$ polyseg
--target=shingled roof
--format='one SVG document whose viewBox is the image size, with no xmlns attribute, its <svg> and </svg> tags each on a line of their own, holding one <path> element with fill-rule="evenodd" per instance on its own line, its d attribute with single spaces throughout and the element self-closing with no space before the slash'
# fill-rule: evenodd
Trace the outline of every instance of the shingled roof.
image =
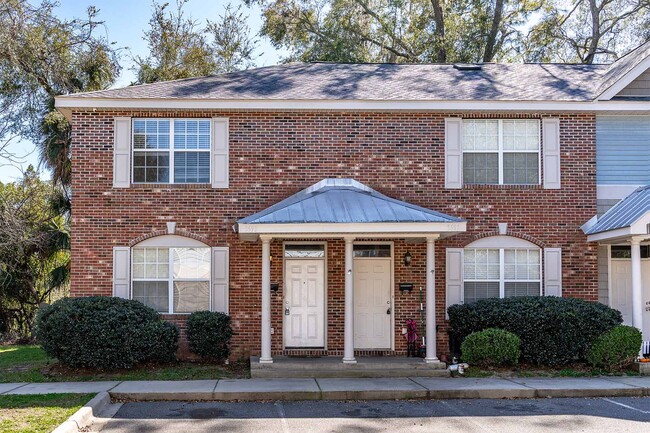
<svg viewBox="0 0 650 433">
<path fill-rule="evenodd" d="M 449 64 L 380 64 L 295 63 L 265 67 L 219 75 L 147 84 L 71 95 L 77 98 L 110 99 L 134 99 L 251 100 L 256 99 L 279 100 L 318 100 L 325 99 L 348 100 L 432 100 L 572 101 L 591 101 L 597 96 L 602 77 L 608 71 L 609 65 L 545 64 L 484 64 L 480 70 L 460 70 Z"/>
</svg>

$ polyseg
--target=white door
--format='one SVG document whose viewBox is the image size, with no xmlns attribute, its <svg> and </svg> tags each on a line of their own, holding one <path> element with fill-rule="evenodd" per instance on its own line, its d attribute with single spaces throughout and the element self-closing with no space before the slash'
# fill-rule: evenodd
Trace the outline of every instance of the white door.
<svg viewBox="0 0 650 433">
<path fill-rule="evenodd" d="M 284 311 L 284 333 L 285 347 L 324 347 L 325 324 L 324 319 L 324 260 L 297 259 L 285 261 L 285 277 L 286 285 Z"/>
<path fill-rule="evenodd" d="M 354 262 L 354 345 L 355 349 L 390 349 L 391 315 L 391 258 L 356 258 Z"/>
<path fill-rule="evenodd" d="M 617 260 L 611 259 L 611 266 L 612 276 L 611 274 L 612 294 L 611 307 L 621 312 L 625 324 L 632 326 L 632 297 L 631 284 L 632 280 L 631 275 L 631 260 Z"/>
</svg>

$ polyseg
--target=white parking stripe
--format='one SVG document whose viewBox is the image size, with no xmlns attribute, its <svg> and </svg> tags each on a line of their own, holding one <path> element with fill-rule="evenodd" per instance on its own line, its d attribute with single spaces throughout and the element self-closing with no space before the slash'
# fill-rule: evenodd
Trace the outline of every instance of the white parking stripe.
<svg viewBox="0 0 650 433">
<path fill-rule="evenodd" d="M 280 419 L 282 427 L 282 431 L 285 433 L 289 433 L 289 428 L 284 409 L 281 401 L 276 401 L 278 402 L 275 402 L 276 409 Z"/>
<path fill-rule="evenodd" d="M 627 405 L 626 404 L 615 401 L 608 398 L 602 398 L 602 400 L 606 401 L 613 404 L 623 407 L 628 409 L 646 414 L 650 414 L 650 411 L 646 411 Z"/>
</svg>

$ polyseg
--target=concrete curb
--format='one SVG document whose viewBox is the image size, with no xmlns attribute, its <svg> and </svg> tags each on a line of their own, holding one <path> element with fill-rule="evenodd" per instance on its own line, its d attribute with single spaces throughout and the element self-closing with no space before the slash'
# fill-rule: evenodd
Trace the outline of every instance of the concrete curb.
<svg viewBox="0 0 650 433">
<path fill-rule="evenodd" d="M 55 429 L 52 433 L 77 433 L 81 430 L 91 425 L 94 421 L 99 413 L 105 410 L 111 403 L 111 399 L 108 392 L 100 392 L 81 408 Z"/>
<path fill-rule="evenodd" d="M 573 382 L 569 379 L 559 379 L 550 381 L 543 379 L 469 379 L 403 378 L 383 379 L 357 379 L 349 382 L 345 379 L 324 379 L 290 379 L 280 382 L 269 379 L 252 379 L 244 381 L 232 380 L 220 380 L 213 389 L 169 390 L 169 384 L 157 389 L 139 387 L 131 390 L 117 387 L 109 392 L 112 397 L 120 400 L 149 401 L 252 401 L 275 400 L 289 401 L 302 400 L 392 400 L 415 399 L 511 399 L 587 397 L 638 397 L 650 395 L 650 387 L 644 383 L 623 383 L 605 379 L 584 380 L 579 383 Z"/>
</svg>

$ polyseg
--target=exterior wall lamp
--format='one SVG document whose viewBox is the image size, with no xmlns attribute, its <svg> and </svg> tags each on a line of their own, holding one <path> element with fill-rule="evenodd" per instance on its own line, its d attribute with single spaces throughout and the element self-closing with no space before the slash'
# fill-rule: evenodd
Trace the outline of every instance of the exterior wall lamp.
<svg viewBox="0 0 650 433">
<path fill-rule="evenodd" d="M 410 252 L 407 251 L 404 255 L 403 258 L 403 262 L 405 266 L 410 266 L 412 260 L 412 256 Z"/>
</svg>

